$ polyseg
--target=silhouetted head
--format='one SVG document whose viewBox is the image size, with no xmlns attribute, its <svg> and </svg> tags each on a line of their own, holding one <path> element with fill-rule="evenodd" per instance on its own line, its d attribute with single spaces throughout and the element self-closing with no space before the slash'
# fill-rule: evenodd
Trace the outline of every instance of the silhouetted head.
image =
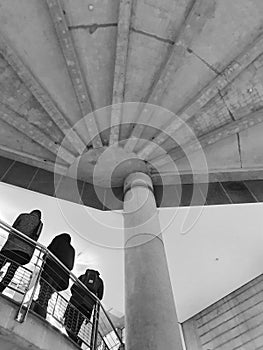
<svg viewBox="0 0 263 350">
<path fill-rule="evenodd" d="M 33 214 L 38 216 L 39 220 L 41 219 L 41 211 L 37 209 L 34 210 L 30 212 L 32 213 L 29 214 Z"/>
<path fill-rule="evenodd" d="M 88 274 L 89 270 L 91 270 L 98 274 L 99 277 L 100 273 L 100 272 L 96 270 L 92 269 L 87 269 L 85 272 L 85 274 Z"/>
<path fill-rule="evenodd" d="M 66 241 L 69 245 L 71 242 L 71 236 L 67 233 L 63 233 L 59 235 L 54 238 L 56 239 L 60 238 L 58 239 L 63 240 Z"/>
</svg>

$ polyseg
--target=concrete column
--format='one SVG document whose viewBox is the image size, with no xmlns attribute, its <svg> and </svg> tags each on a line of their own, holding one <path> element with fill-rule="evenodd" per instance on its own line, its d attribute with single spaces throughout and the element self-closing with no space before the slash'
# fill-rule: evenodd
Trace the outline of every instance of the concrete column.
<svg viewBox="0 0 263 350">
<path fill-rule="evenodd" d="M 175 308 L 173 295 L 168 271 L 167 262 L 160 227 L 159 219 L 154 196 L 151 178 L 147 175 L 143 173 L 133 173 L 126 178 L 124 185 L 124 215 L 125 237 L 125 286 L 126 350 L 182 350 L 182 345 Z"/>
</svg>

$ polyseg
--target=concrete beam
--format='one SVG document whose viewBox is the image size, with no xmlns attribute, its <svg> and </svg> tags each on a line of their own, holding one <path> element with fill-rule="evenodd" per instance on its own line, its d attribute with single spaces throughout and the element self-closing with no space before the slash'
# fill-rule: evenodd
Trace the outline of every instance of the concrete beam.
<svg viewBox="0 0 263 350">
<path fill-rule="evenodd" d="M 30 138 L 37 143 L 51 152 L 57 155 L 67 163 L 70 164 L 75 160 L 75 156 L 63 147 L 59 145 L 55 142 L 49 138 L 42 132 L 37 128 L 31 124 L 14 112 L 7 108 L 7 107 L 0 103 L 0 119 L 16 129 L 23 134 Z"/>
<path fill-rule="evenodd" d="M 63 10 L 60 0 L 46 0 L 48 6 L 52 21 L 54 25 L 60 46 L 64 56 L 66 65 L 73 85 L 74 89 L 81 111 L 86 123 L 90 138 L 94 148 L 102 147 L 102 142 L 93 112 L 93 105 L 80 64 L 77 52 L 75 48 L 71 32 L 69 30 L 65 12 Z"/>
<path fill-rule="evenodd" d="M 151 177 L 155 186 L 161 185 L 188 184 L 192 184 L 193 180 L 197 183 L 201 184 L 206 182 L 209 177 L 209 183 L 223 182 L 242 181 L 263 180 L 263 168 L 241 168 L 239 169 L 230 169 L 214 170 L 216 171 L 211 170 L 208 174 L 193 172 L 184 171 L 183 173 L 181 170 L 180 174 L 176 174 L 167 172 L 167 173 L 164 172 L 160 174 L 154 173 L 151 174 Z"/>
<path fill-rule="evenodd" d="M 111 118 L 111 128 L 109 144 L 111 145 L 118 142 L 119 138 L 120 128 L 122 116 L 122 106 L 120 105 L 124 99 L 124 92 L 125 88 L 126 74 L 128 54 L 129 38 L 130 34 L 130 28 L 133 0 L 120 0 L 119 10 L 118 25 L 116 50 L 115 67 L 113 89 L 112 105 Z"/>
<path fill-rule="evenodd" d="M 76 132 L 72 128 L 52 99 L 47 92 L 40 84 L 31 72 L 19 57 L 5 37 L 0 33 L 0 53 L 9 64 L 14 70 L 27 87 L 36 98 L 49 115 L 50 117 L 60 129 L 67 137 L 70 142 L 75 149 L 81 154 L 86 146 Z"/>
<path fill-rule="evenodd" d="M 167 140 L 167 138 L 180 128 L 181 124 L 181 120 L 185 122 L 195 115 L 198 112 L 213 98 L 221 91 L 225 88 L 242 72 L 259 56 L 263 53 L 263 34 L 261 33 L 254 42 L 249 44 L 242 53 L 237 56 L 229 65 L 200 92 L 182 109 L 178 112 L 178 116 L 171 122 L 164 126 L 163 131 L 159 133 L 151 143 L 151 144 L 144 147 L 140 152 L 140 156 L 144 159 L 149 158 L 156 148 Z"/>
<path fill-rule="evenodd" d="M 150 174 L 154 184 L 154 191 L 158 207 L 167 207 L 186 206 L 190 205 L 193 191 L 193 180 L 198 189 L 196 198 L 192 201 L 192 205 L 203 205 L 204 203 L 206 186 L 209 185 L 207 199 L 205 205 L 226 204 L 231 204 L 230 196 L 235 197 L 232 202 L 239 203 L 243 203 L 247 202 L 251 203 L 263 201 L 263 169 L 235 169 L 223 172 L 209 173 L 209 184 L 206 184 L 207 178 L 206 174 L 192 174 L 182 173 L 180 177 L 173 174 L 163 173 L 160 178 L 160 174 Z M 80 202 L 80 197 L 83 204 L 100 210 L 123 210 L 123 187 L 114 188 L 114 195 L 108 193 L 112 190 L 95 187 L 91 184 L 65 176 L 55 177 L 54 169 L 58 175 L 65 173 L 59 171 L 65 169 L 65 166 L 60 169 L 51 167 L 49 171 L 41 169 L 41 163 L 39 167 L 25 164 L 25 162 L 13 161 L 14 157 L 13 151 L 8 160 L 8 153 L 4 149 L 3 153 L 4 157 L 0 157 L 0 180 L 6 183 L 24 188 L 51 196 L 78 203 Z M 79 195 L 72 189 L 72 185 L 77 185 Z M 104 198 L 105 202 L 103 204 L 99 198 Z M 59 183 L 59 188 L 55 189 L 55 185 Z M 182 199 L 179 198 L 182 191 Z M 231 190 L 231 183 L 233 183 L 233 187 Z M 109 199 L 110 206 L 107 205 Z M 100 195 L 98 199 L 98 192 Z"/>
<path fill-rule="evenodd" d="M 214 0 L 195 0 L 191 9 L 180 31 L 173 48 L 169 53 L 169 55 L 166 59 L 153 85 L 144 99 L 144 101 L 153 104 L 160 105 L 162 97 L 166 88 L 168 87 L 176 72 L 181 65 L 189 47 L 191 44 L 194 38 L 198 36 L 207 20 L 209 14 L 214 7 Z M 125 146 L 125 149 L 129 152 L 133 151 L 134 148 L 144 129 L 144 124 L 140 125 L 140 115 L 137 121 L 137 124 Z"/>
<path fill-rule="evenodd" d="M 151 161 L 152 166 L 160 168 L 161 167 L 169 162 L 172 157 L 174 162 L 188 154 L 192 153 L 215 143 L 234 134 L 236 134 L 240 132 L 256 125 L 263 122 L 263 109 L 262 109 L 235 121 L 230 122 L 219 128 L 199 138 L 197 142 L 190 142 L 186 144 L 171 150 L 168 153 L 169 157 L 167 158 L 162 156 L 152 160 Z"/>
<path fill-rule="evenodd" d="M 8 147 L 1 145 L 0 146 L 0 157 L 3 157 L 29 165 L 34 167 L 39 168 L 46 170 L 50 172 L 54 172 L 56 169 L 56 173 L 60 174 L 61 175 L 66 175 L 68 171 L 68 168 L 62 164 L 56 163 L 55 165 L 54 163 L 50 161 L 21 151 L 11 149 Z"/>
</svg>

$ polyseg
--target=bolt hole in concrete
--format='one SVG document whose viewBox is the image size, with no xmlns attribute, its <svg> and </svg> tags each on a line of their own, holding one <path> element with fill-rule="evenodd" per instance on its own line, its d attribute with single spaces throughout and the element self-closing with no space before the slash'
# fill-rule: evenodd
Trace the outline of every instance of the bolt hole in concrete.
<svg viewBox="0 0 263 350">
<path fill-rule="evenodd" d="M 89 4 L 88 7 L 89 10 L 92 11 L 94 10 L 94 5 L 93 4 Z"/>
</svg>

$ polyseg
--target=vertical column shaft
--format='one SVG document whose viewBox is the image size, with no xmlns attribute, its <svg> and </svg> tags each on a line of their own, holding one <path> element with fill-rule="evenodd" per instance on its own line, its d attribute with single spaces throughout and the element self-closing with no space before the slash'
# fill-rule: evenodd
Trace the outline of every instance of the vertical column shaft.
<svg viewBox="0 0 263 350">
<path fill-rule="evenodd" d="M 126 350 L 182 350 L 182 346 L 170 280 L 157 209 L 153 191 L 152 181 L 148 175 L 141 173 L 135 173 L 128 176 L 124 185 L 124 215 L 125 237 L 125 294 L 126 336 Z"/>
</svg>

